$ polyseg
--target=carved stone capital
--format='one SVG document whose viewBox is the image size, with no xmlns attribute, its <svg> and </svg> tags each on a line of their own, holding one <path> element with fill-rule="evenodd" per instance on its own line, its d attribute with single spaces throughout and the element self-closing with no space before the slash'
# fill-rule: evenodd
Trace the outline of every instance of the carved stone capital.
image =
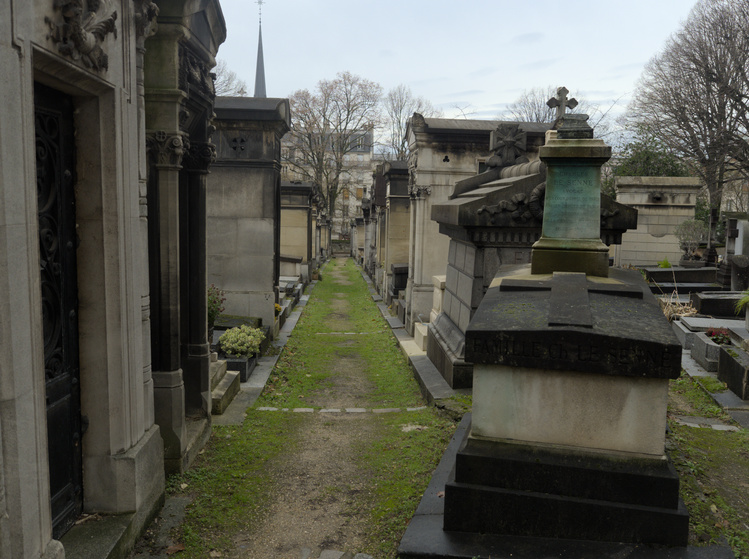
<svg viewBox="0 0 749 559">
<path fill-rule="evenodd" d="M 431 186 L 421 185 L 417 185 L 413 184 L 409 186 L 409 193 L 411 198 L 425 198 L 430 195 L 432 190 Z"/>
<path fill-rule="evenodd" d="M 152 131 L 147 134 L 147 146 L 148 154 L 152 161 L 158 166 L 180 167 L 184 155 L 189 145 L 189 142 L 183 133 L 168 133 L 164 131 Z"/>
<path fill-rule="evenodd" d="M 192 142 L 186 152 L 184 158 L 184 166 L 190 170 L 207 171 L 210 166 L 216 159 L 216 149 L 214 144 L 207 142 L 200 143 L 196 142 Z"/>
<path fill-rule="evenodd" d="M 116 10 L 110 9 L 107 0 L 56 0 L 54 4 L 55 14 L 53 18 L 45 17 L 45 21 L 50 29 L 49 39 L 55 43 L 60 53 L 82 63 L 86 67 L 99 71 L 108 70 L 108 57 L 103 48 L 104 41 L 111 32 L 116 39 L 117 33 L 115 23 L 117 16 Z"/>
</svg>

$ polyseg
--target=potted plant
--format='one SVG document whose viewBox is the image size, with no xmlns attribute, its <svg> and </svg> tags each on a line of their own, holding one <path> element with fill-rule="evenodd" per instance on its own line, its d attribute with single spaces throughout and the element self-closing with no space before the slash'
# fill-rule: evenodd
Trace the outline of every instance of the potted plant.
<svg viewBox="0 0 749 559">
<path fill-rule="evenodd" d="M 261 329 L 252 327 L 248 325 L 240 325 L 242 326 L 232 328 L 224 332 L 219 339 L 219 345 L 226 358 L 228 370 L 236 370 L 240 372 L 240 381 L 246 382 L 257 363 L 257 355 L 261 344 L 265 337 L 264 333 Z"/>
</svg>

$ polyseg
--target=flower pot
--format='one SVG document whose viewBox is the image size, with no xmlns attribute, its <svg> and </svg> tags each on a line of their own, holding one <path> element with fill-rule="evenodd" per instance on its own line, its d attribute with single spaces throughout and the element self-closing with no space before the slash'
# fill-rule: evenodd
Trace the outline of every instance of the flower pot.
<svg viewBox="0 0 749 559">
<path fill-rule="evenodd" d="M 240 373 L 240 381 L 246 383 L 257 364 L 257 354 L 250 357 L 239 357 L 231 355 L 226 355 L 227 368 L 228 370 L 237 371 Z"/>
</svg>

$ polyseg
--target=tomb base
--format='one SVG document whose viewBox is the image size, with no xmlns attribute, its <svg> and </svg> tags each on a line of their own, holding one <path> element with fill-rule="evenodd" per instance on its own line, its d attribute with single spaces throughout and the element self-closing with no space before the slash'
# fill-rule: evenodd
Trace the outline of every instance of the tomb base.
<svg viewBox="0 0 749 559">
<path fill-rule="evenodd" d="M 398 549 L 400 559 L 463 559 L 480 558 L 505 559 L 521 557 L 528 559 L 542 559 L 552 557 L 573 557 L 577 559 L 731 559 L 735 556 L 729 546 L 690 547 L 684 546 L 668 547 L 648 544 L 579 540 L 486 533 L 452 531 L 444 528 L 446 501 L 445 494 L 448 484 L 454 481 L 458 451 L 466 444 L 471 421 L 471 414 L 467 414 L 463 419 L 436 470 L 414 516 L 409 523 Z M 667 494 L 672 493 L 669 481 L 663 481 L 664 475 L 656 475 L 655 480 L 661 478 Z M 619 472 L 616 479 L 631 483 L 625 472 Z M 516 508 L 513 514 L 522 514 Z"/>
<path fill-rule="evenodd" d="M 666 459 L 634 458 L 507 442 L 487 441 L 468 438 L 457 454 L 455 467 L 445 488 L 444 529 L 449 531 L 502 534 L 518 536 L 685 546 L 688 538 L 689 518 L 684 505 L 680 500 L 678 474 Z"/>
<path fill-rule="evenodd" d="M 560 249 L 553 247 L 545 248 L 539 245 L 544 240 L 543 238 L 534 245 L 531 269 L 531 274 L 548 274 L 554 272 L 583 272 L 588 275 L 602 277 L 608 276 L 609 266 L 608 248 L 602 242 L 600 248 L 590 250 L 573 248 L 565 249 Z"/>
</svg>

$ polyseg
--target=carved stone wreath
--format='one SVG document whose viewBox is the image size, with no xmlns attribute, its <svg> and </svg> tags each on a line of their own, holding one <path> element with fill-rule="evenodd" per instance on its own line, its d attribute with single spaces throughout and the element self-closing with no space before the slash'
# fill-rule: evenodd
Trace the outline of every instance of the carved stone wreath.
<svg viewBox="0 0 749 559">
<path fill-rule="evenodd" d="M 49 39 L 55 43 L 60 53 L 82 63 L 86 67 L 99 71 L 108 69 L 108 57 L 102 47 L 107 35 L 112 34 L 117 37 L 115 22 L 117 18 L 117 11 L 111 8 L 109 0 L 54 0 L 55 20 L 45 16 L 45 21 L 50 29 Z"/>
<path fill-rule="evenodd" d="M 535 187 L 529 196 L 524 193 L 517 193 L 508 200 L 502 200 L 498 204 L 489 206 L 484 204 L 477 210 L 477 214 L 488 213 L 490 217 L 490 223 L 494 224 L 496 214 L 509 213 L 510 217 L 513 222 L 525 223 L 534 219 L 539 221 L 543 221 L 544 204 L 545 199 L 546 181 Z M 602 226 L 606 226 L 606 220 L 619 214 L 619 210 L 616 209 L 610 210 L 602 206 L 600 212 L 600 217 Z"/>
<path fill-rule="evenodd" d="M 490 222 L 495 224 L 495 215 L 508 212 L 512 220 L 517 222 L 524 223 L 536 217 L 531 210 L 530 204 L 528 198 L 525 193 L 517 193 L 508 200 L 501 200 L 498 204 L 490 206 L 485 205 L 478 209 L 477 214 L 488 213 L 490 216 Z"/>
</svg>

